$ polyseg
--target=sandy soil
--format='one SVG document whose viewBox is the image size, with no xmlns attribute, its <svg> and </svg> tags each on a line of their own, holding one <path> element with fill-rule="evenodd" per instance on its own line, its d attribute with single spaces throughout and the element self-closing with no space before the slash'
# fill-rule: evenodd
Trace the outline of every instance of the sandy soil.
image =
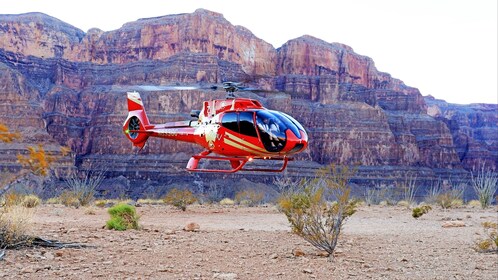
<svg viewBox="0 0 498 280">
<path fill-rule="evenodd" d="M 90 215 L 86 209 L 74 209 L 56 205 L 45 205 L 37 208 L 34 218 L 34 233 L 47 239 L 88 244 L 94 247 L 79 249 L 24 248 L 17 250 L 8 250 L 4 260 L 0 262 L 0 279 L 249 279 L 498 279 L 498 255 L 491 253 L 478 253 L 471 249 L 476 239 L 482 236 L 481 221 L 498 221 L 497 208 L 486 210 L 461 208 L 447 211 L 435 209 L 417 220 L 411 217 L 411 210 L 398 207 L 363 206 L 347 221 L 332 261 L 302 239 L 291 233 L 286 218 L 273 207 L 244 208 L 238 207 L 192 206 L 184 212 L 162 205 L 147 205 L 137 208 L 143 229 L 119 232 L 102 228 L 109 216 L 105 209 L 95 208 L 96 214 Z M 200 232 L 187 232 L 182 229 L 189 221 L 200 224 Z M 443 223 L 453 220 L 463 222 L 466 226 L 443 228 Z M 295 250 L 301 250 L 305 256 L 295 256 Z"/>
</svg>

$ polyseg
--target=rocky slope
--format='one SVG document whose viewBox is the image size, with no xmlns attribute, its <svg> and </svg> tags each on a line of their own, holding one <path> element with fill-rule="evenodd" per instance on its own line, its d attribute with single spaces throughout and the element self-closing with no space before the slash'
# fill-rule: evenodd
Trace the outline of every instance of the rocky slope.
<svg viewBox="0 0 498 280">
<path fill-rule="evenodd" d="M 186 119 L 191 109 L 200 108 L 202 100 L 224 96 L 220 90 L 166 91 L 159 86 L 172 84 L 212 86 L 227 80 L 245 81 L 247 85 L 263 89 L 265 93 L 247 94 L 261 100 L 267 107 L 290 113 L 308 128 L 311 140 L 309 149 L 288 167 L 291 175 L 311 175 L 319 165 L 329 163 L 360 164 L 358 179 L 373 185 L 374 179 L 395 180 L 407 172 L 414 172 L 426 180 L 467 174 L 465 170 L 483 161 L 495 168 L 498 151 L 496 105 L 458 106 L 428 98 L 424 99 L 418 89 L 407 86 L 401 81 L 377 70 L 371 58 L 357 54 L 347 45 L 326 42 L 306 35 L 289 41 L 277 50 L 244 28 L 232 25 L 218 13 L 200 9 L 191 14 L 181 14 L 140 20 L 124 24 L 122 28 L 107 32 L 92 28 L 86 33 L 72 26 L 44 14 L 0 15 L 0 114 L 4 122 L 14 129 L 22 130 L 30 141 L 68 146 L 77 156 L 76 166 L 93 169 L 98 163 L 107 166 L 109 176 L 124 176 L 125 180 L 151 180 L 158 185 L 166 185 L 176 180 L 203 182 L 213 179 L 213 175 L 188 174 L 183 169 L 189 156 L 200 151 L 199 147 L 172 141 L 152 140 L 140 155 L 136 156 L 120 130 L 126 114 L 125 91 L 136 90 L 141 92 L 151 120 L 157 122 Z M 242 177 L 269 182 L 274 177 L 236 174 L 229 179 L 237 180 Z M 6 147 L 3 153 L 14 155 Z"/>
<path fill-rule="evenodd" d="M 460 160 L 466 169 L 470 170 L 484 166 L 493 167 L 498 167 L 498 104 L 477 104 L 463 105 L 451 104 L 430 96 L 425 98 L 428 108 L 428 114 L 436 119 L 443 121 L 451 131 L 454 145 Z"/>
</svg>

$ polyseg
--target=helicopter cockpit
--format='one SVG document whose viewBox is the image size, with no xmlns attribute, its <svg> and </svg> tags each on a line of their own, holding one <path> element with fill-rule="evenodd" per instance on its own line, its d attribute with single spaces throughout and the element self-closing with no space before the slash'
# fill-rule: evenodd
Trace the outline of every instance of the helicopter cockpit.
<svg viewBox="0 0 498 280">
<path fill-rule="evenodd" d="M 223 115 L 222 120 L 222 126 L 226 128 L 244 135 L 254 137 L 258 137 L 258 134 L 266 150 L 270 152 L 280 152 L 285 147 L 287 139 L 286 131 L 289 129 L 298 139 L 302 139 L 300 130 L 304 131 L 304 129 L 298 122 L 287 115 L 278 111 L 264 110 L 258 110 L 256 111 L 234 112 L 228 112 Z"/>
</svg>

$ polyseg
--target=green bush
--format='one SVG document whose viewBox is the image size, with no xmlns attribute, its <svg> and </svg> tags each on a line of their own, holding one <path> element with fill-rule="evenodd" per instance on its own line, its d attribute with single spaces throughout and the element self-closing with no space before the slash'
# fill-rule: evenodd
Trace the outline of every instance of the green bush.
<svg viewBox="0 0 498 280">
<path fill-rule="evenodd" d="M 106 226 L 108 229 L 112 229 L 122 231 L 129 229 L 139 229 L 139 225 L 138 223 L 139 217 L 136 213 L 135 207 L 128 204 L 124 204 L 120 203 L 108 209 L 108 213 L 110 214 L 111 218 L 107 221 Z"/>
<path fill-rule="evenodd" d="M 432 209 L 429 205 L 422 205 L 424 206 L 417 207 L 412 210 L 412 215 L 414 218 L 418 218 L 427 213 Z"/>
<path fill-rule="evenodd" d="M 186 211 L 187 206 L 192 204 L 196 202 L 197 200 L 191 191 L 184 189 L 186 190 L 180 190 L 175 188 L 168 192 L 168 193 L 163 199 L 163 200 L 166 204 L 174 206 L 183 211 Z"/>
</svg>

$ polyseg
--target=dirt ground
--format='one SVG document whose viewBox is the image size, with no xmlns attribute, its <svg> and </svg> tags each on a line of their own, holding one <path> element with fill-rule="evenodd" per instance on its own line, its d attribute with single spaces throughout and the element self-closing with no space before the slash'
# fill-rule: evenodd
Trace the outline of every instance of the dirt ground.
<svg viewBox="0 0 498 280">
<path fill-rule="evenodd" d="M 482 221 L 498 221 L 497 207 L 487 210 L 464 208 L 447 210 L 435 209 L 417 220 L 411 217 L 411 210 L 399 207 L 363 206 L 347 221 L 332 261 L 302 239 L 292 233 L 285 217 L 274 206 L 250 208 L 245 207 L 191 206 L 184 212 L 162 205 L 145 205 L 137 208 L 143 229 L 120 232 L 104 229 L 103 226 L 109 217 L 105 209 L 96 208 L 93 215 L 83 208 L 75 209 L 57 205 L 44 205 L 36 209 L 33 233 L 47 239 L 87 244 L 93 247 L 78 249 L 23 248 L 16 250 L 7 250 L 4 260 L 0 262 L 0 279 L 346 279 L 498 279 L 498 254 L 475 252 L 472 248 L 476 239 L 483 236 Z M 200 224 L 200 230 L 194 233 L 182 230 L 189 221 Z M 445 228 L 441 225 L 449 221 L 458 221 L 466 226 Z M 304 256 L 295 256 L 296 249 L 302 251 Z"/>
</svg>

